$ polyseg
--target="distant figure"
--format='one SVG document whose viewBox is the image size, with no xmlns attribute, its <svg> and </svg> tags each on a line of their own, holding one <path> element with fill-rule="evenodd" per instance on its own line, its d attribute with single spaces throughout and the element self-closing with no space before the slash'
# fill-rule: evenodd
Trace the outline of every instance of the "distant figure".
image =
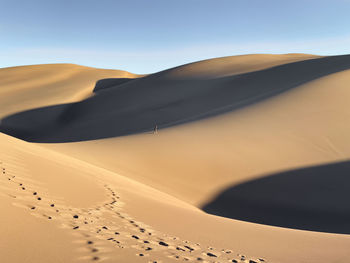
<svg viewBox="0 0 350 263">
<path fill-rule="evenodd" d="M 154 127 L 154 132 L 152 133 L 157 134 L 158 132 L 158 128 L 157 123 Z"/>
</svg>

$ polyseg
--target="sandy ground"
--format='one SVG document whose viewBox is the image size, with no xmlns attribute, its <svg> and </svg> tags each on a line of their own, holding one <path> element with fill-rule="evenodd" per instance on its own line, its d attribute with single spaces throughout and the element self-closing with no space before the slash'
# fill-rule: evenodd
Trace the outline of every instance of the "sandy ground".
<svg viewBox="0 0 350 263">
<path fill-rule="evenodd" d="M 5 212 L 1 218 L 0 237 L 0 246 L 4 262 L 87 262 L 95 261 L 116 262 L 175 262 L 179 261 L 224 262 L 235 260 L 242 262 L 252 260 L 259 262 L 348 262 L 350 239 L 347 235 L 340 235 L 287 229 L 254 224 L 208 215 L 182 201 L 149 187 L 119 175 L 78 160 L 1 134 L 1 194 L 0 201 Z"/>
<path fill-rule="evenodd" d="M 101 79 L 112 78 L 133 78 L 138 77 L 138 75 L 119 70 L 96 69 L 72 64 L 47 64 L 45 65 L 40 65 L 13 67 L 0 69 L 0 115 L 1 117 L 18 112 L 35 108 L 69 102 L 79 101 L 93 94 L 93 89 L 97 81 Z"/>
<path fill-rule="evenodd" d="M 68 143 L 44 144 L 30 143 L 0 133 L 0 204 L 3 211 L 0 220 L 0 251 L 3 262 L 181 262 L 185 261 L 210 262 L 349 262 L 350 238 L 347 234 L 349 211 L 347 204 L 348 163 L 337 163 L 349 159 L 349 110 L 348 106 L 350 70 L 342 69 L 308 81 L 276 95 L 224 114 L 168 128 L 160 128 L 156 134 L 149 132 L 121 137 Z M 141 77 L 120 71 L 101 71 L 74 65 L 42 65 L 16 68 L 0 69 L 2 80 L 0 87 L 2 101 L 0 109 L 2 118 L 28 109 L 83 100 L 97 96 L 92 92 L 98 79 Z M 187 65 L 155 74 L 162 74 L 168 79 L 212 79 L 263 71 L 283 64 L 318 58 L 306 55 L 293 54 L 289 55 L 255 55 L 216 59 Z M 308 224 L 294 227 L 301 229 L 318 230 L 331 233 L 293 229 L 287 222 L 301 220 L 306 208 L 308 213 Z M 63 85 L 56 87 L 56 79 L 65 74 Z M 226 218 L 204 213 L 201 209 L 219 215 L 227 212 Z M 121 88 L 117 86 L 103 88 L 99 93 Z M 284 227 L 278 227 L 268 220 L 270 216 Z M 79 75 L 66 75 L 74 69 L 80 71 Z M 136 81 L 128 81 L 121 86 L 136 85 Z M 54 92 L 41 95 L 52 85 Z M 338 219 L 343 225 L 333 231 Z M 245 204 L 244 209 L 239 208 L 238 201 Z M 46 76 L 46 67 L 51 75 Z"/>
</svg>

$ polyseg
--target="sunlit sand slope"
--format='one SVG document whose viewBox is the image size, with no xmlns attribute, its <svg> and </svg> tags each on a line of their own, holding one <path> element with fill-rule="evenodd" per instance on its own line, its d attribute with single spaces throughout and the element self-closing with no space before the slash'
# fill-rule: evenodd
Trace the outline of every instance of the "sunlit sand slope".
<svg viewBox="0 0 350 263">
<path fill-rule="evenodd" d="M 291 230 L 247 223 L 211 216 L 166 194 L 119 175 L 67 156 L 0 134 L 0 170 L 0 184 L 1 190 L 0 201 L 2 212 L 0 228 L 0 242 L 1 258 L 3 262 L 144 262 L 271 262 L 348 262 L 350 240 L 349 236 Z"/>
<path fill-rule="evenodd" d="M 0 69 L 0 118 L 10 114 L 34 108 L 63 103 L 79 101 L 87 97 L 91 96 L 96 82 L 101 79 L 110 78 L 134 78 L 139 76 L 128 72 L 119 70 L 113 70 L 99 69 L 71 64 L 48 64 L 44 65 L 22 66 L 17 67 L 3 68 Z"/>
</svg>

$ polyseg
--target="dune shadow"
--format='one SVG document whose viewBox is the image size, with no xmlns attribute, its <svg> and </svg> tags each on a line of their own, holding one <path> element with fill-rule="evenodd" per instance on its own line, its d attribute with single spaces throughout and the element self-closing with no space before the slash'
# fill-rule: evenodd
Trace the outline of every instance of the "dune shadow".
<svg viewBox="0 0 350 263">
<path fill-rule="evenodd" d="M 350 234 L 350 161 L 335 163 L 316 166 L 283 172 L 233 186 L 222 192 L 213 200 L 202 207 L 205 212 L 212 214 L 239 220 L 275 226 L 298 229 L 333 233 Z"/>
<path fill-rule="evenodd" d="M 205 78 L 196 78 L 179 75 L 175 76 L 171 74 L 172 69 L 160 72 L 136 79 L 105 79 L 98 82 L 95 88 L 95 95 L 79 102 L 39 108 L 17 113 L 6 117 L 1 120 L 0 131 L 27 141 L 52 143 L 82 141 L 106 138 L 151 131 L 156 125 L 160 128 L 168 127 L 213 116 L 238 109 L 271 97 L 316 79 L 341 71 L 350 69 L 350 55 L 317 58 L 285 64 L 262 70 L 232 76 Z"/>
<path fill-rule="evenodd" d="M 97 81 L 93 90 L 94 93 L 101 92 L 99 91 L 104 91 L 110 88 L 115 88 L 115 87 L 128 82 L 134 80 L 134 78 L 108 78 L 104 79 L 101 79 Z"/>
</svg>

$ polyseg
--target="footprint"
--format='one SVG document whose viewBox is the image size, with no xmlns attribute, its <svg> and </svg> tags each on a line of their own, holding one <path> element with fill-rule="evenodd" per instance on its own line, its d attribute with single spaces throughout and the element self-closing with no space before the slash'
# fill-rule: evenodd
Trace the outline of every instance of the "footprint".
<svg viewBox="0 0 350 263">
<path fill-rule="evenodd" d="M 168 247 L 169 245 L 166 243 L 162 241 L 161 240 L 158 244 L 162 246 Z"/>
<path fill-rule="evenodd" d="M 191 253 L 194 249 L 189 246 L 185 245 L 184 247 L 188 249 L 188 251 L 189 249 Z"/>
<path fill-rule="evenodd" d="M 208 256 L 211 257 L 218 257 L 214 254 L 209 252 L 205 254 Z"/>
</svg>

